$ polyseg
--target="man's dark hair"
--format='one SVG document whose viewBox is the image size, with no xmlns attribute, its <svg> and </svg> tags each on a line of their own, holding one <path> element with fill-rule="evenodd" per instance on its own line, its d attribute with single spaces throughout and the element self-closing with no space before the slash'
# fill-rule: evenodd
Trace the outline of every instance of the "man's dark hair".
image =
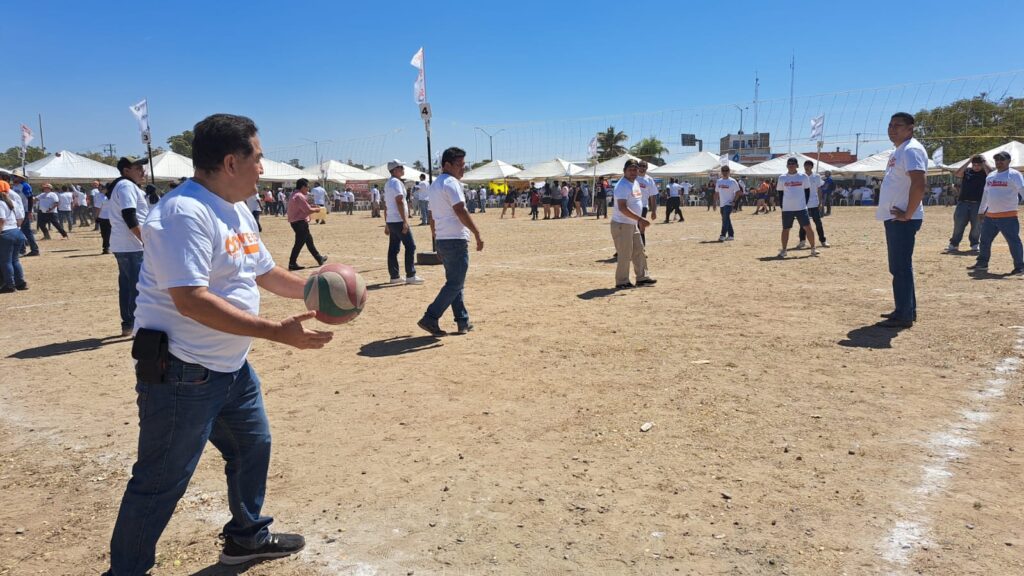
<svg viewBox="0 0 1024 576">
<path fill-rule="evenodd" d="M 453 163 L 459 159 L 466 157 L 466 151 L 457 147 L 450 147 L 443 151 L 441 162 L 442 165 Z"/>
<path fill-rule="evenodd" d="M 972 157 L 971 160 L 972 163 L 977 162 L 975 163 L 980 163 L 985 164 L 985 157 L 979 154 Z"/>
<path fill-rule="evenodd" d="M 295 190 L 299 190 L 307 187 L 309 183 L 307 179 L 303 178 L 302 178 L 298 180 L 297 180 L 295 188 Z"/>
<path fill-rule="evenodd" d="M 806 167 L 807 166 L 812 166 L 813 168 L 814 162 L 811 160 L 807 160 L 802 164 Z"/>
<path fill-rule="evenodd" d="M 420 179 L 421 181 L 426 179 L 426 174 L 422 174 L 421 172 Z"/>
<path fill-rule="evenodd" d="M 639 167 L 639 163 L 635 160 L 631 159 L 629 159 L 625 162 L 623 170 L 626 170 L 632 167 Z"/>
<path fill-rule="evenodd" d="M 196 170 L 219 171 L 225 156 L 233 154 L 248 156 L 255 152 L 250 140 L 259 131 L 252 120 L 246 117 L 228 114 L 214 114 L 202 120 L 193 127 L 194 138 L 192 146 L 193 155 L 192 160 Z"/>
<path fill-rule="evenodd" d="M 914 116 L 910 114 L 905 112 L 898 112 L 890 116 L 892 120 L 898 119 L 904 122 L 909 125 L 914 125 L 915 121 Z"/>
</svg>

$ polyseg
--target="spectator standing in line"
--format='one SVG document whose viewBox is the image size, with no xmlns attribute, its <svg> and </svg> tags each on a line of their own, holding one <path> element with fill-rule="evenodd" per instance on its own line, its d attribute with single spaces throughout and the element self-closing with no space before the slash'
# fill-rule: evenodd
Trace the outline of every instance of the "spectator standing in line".
<svg viewBox="0 0 1024 576">
<path fill-rule="evenodd" d="M 969 241 L 971 251 L 979 251 L 982 224 L 979 213 L 980 204 L 985 188 L 987 177 L 992 170 L 983 155 L 976 155 L 956 172 L 956 177 L 961 179 L 960 192 L 953 215 L 953 231 L 945 252 L 949 253 L 958 252 L 960 243 L 968 224 L 970 224 Z"/>
</svg>

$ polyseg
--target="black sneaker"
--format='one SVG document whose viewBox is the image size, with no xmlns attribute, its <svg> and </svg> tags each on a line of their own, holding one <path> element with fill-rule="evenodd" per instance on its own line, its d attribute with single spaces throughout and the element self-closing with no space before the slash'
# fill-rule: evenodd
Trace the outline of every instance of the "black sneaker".
<svg viewBox="0 0 1024 576">
<path fill-rule="evenodd" d="M 418 328 L 419 327 L 433 336 L 438 337 L 447 335 L 447 332 L 441 329 L 436 322 L 433 323 L 429 322 L 425 319 L 421 319 L 417 324 Z"/>
<path fill-rule="evenodd" d="M 464 324 L 458 324 L 457 334 L 461 335 L 465 335 L 469 332 L 474 330 L 474 326 L 471 322 Z"/>
<path fill-rule="evenodd" d="M 36 250 L 35 251 L 31 251 L 24 255 L 26 257 L 40 256 L 40 251 Z"/>
<path fill-rule="evenodd" d="M 1024 268 L 1016 268 L 1010 272 L 1011 277 L 1012 276 L 1020 276 L 1024 275 Z"/>
<path fill-rule="evenodd" d="M 224 544 L 220 559 L 221 563 L 227 565 L 237 565 L 259 559 L 268 559 L 285 557 L 296 553 L 302 550 L 305 544 L 304 538 L 299 534 L 272 534 L 260 547 L 253 549 L 246 548 L 236 543 L 229 537 L 224 536 Z"/>
<path fill-rule="evenodd" d="M 976 263 L 972 265 L 967 267 L 968 270 L 977 271 L 986 271 L 988 270 L 988 266 L 989 265 L 985 264 Z"/>
<path fill-rule="evenodd" d="M 631 289 L 636 287 L 632 284 L 633 283 L 626 282 L 628 283 L 618 284 L 615 287 L 616 290 Z"/>
<path fill-rule="evenodd" d="M 638 286 L 649 286 L 654 285 L 658 282 L 656 279 L 648 277 L 649 278 L 644 278 L 637 281 L 636 284 Z"/>
<path fill-rule="evenodd" d="M 28 286 L 26 282 L 21 282 L 23 283 L 17 284 L 15 285 L 15 289 L 21 291 L 28 290 Z"/>
<path fill-rule="evenodd" d="M 913 326 L 914 322 L 910 320 L 894 318 L 889 318 L 879 323 L 879 326 L 893 328 L 910 328 Z"/>
<path fill-rule="evenodd" d="M 319 264 L 322 265 L 327 262 L 328 258 L 328 256 L 327 255 L 323 255 L 318 261 Z"/>
<path fill-rule="evenodd" d="M 293 264 L 289 264 L 288 269 L 290 271 L 295 271 L 304 269 L 306 267 L 302 266 Z"/>
<path fill-rule="evenodd" d="M 15 288 L 9 285 L 3 285 L 0 289 L 0 294 L 13 293 L 16 291 Z"/>
</svg>

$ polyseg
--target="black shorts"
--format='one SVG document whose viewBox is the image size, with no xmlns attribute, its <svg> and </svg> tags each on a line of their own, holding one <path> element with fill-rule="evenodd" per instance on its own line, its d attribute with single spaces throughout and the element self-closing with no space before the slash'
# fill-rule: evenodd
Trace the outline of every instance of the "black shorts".
<svg viewBox="0 0 1024 576">
<path fill-rule="evenodd" d="M 504 202 L 505 206 L 510 206 L 514 207 L 516 204 L 515 200 L 507 200 Z"/>
<path fill-rule="evenodd" d="M 810 225 L 810 218 L 806 209 L 793 211 L 782 211 L 782 217 L 783 229 L 792 229 L 794 218 L 798 221 L 801 227 Z"/>
<path fill-rule="evenodd" d="M 544 199 L 544 204 L 547 205 L 553 205 L 555 206 L 560 205 L 561 201 L 560 198 L 556 199 L 557 198 L 550 198 L 550 197 Z"/>
</svg>

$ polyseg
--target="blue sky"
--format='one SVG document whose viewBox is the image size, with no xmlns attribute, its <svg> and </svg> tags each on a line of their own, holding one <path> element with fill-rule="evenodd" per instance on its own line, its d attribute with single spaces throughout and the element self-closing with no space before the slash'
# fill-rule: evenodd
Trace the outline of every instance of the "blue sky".
<svg viewBox="0 0 1024 576">
<path fill-rule="evenodd" d="M 1020 96 L 1024 89 L 1018 35 L 989 33 L 986 26 L 1016 12 L 1014 2 L 998 0 L 971 7 L 954 2 L 766 2 L 629 4 L 606 2 L 553 3 L 525 0 L 512 4 L 466 3 L 230 2 L 56 2 L 18 2 L 5 8 L 6 22 L 19 22 L 20 40 L 12 42 L 11 26 L 1 39 L 7 58 L 8 89 L 0 92 L 0 148 L 18 145 L 20 122 L 37 128 L 37 113 L 43 114 L 46 148 L 87 152 L 113 142 L 119 154 L 142 152 L 136 126 L 126 106 L 147 97 L 156 143 L 186 129 L 211 112 L 232 112 L 254 117 L 269 157 L 312 162 L 315 139 L 323 156 L 374 164 L 396 156 L 408 162 L 426 157 L 422 125 L 411 96 L 416 69 L 408 61 L 419 46 L 425 46 L 428 96 L 434 111 L 434 150 L 460 144 L 474 160 L 488 157 L 487 140 L 474 126 L 505 131 L 494 138 L 495 157 L 517 162 L 546 159 L 556 155 L 581 160 L 592 132 L 611 123 L 631 134 L 631 142 L 651 133 L 671 144 L 671 157 L 690 151 L 677 146 L 679 131 L 697 131 L 712 152 L 718 149 L 718 137 L 739 127 L 735 103 L 745 108 L 745 129 L 752 132 L 754 74 L 760 77 L 759 129 L 770 130 L 778 152 L 787 149 L 790 56 L 796 57 L 794 138 L 807 132 L 807 118 L 825 112 L 827 145 L 853 148 L 852 133 L 862 133 L 862 153 L 882 148 L 882 121 L 899 106 L 919 107 L 986 90 Z M 814 147 L 808 141 L 792 143 L 800 151 Z"/>
</svg>

